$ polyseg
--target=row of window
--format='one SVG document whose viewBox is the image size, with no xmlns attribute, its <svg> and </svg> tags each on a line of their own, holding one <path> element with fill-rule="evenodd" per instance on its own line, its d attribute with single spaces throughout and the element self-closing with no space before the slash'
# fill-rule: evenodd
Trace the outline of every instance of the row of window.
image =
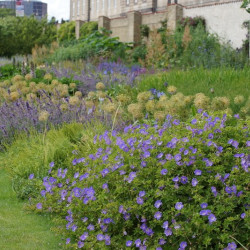
<svg viewBox="0 0 250 250">
<path fill-rule="evenodd" d="M 91 8 L 92 10 L 96 9 L 98 11 L 100 9 L 104 10 L 105 4 L 106 1 L 107 1 L 107 8 L 110 8 L 112 4 L 114 9 L 115 8 L 117 7 L 117 0 L 97 0 L 92 0 L 91 3 Z M 80 9 L 81 1 L 82 1 L 82 14 L 84 14 L 86 9 L 86 0 L 82 0 L 77 0 L 77 16 L 81 15 L 80 14 Z M 76 15 L 75 14 L 75 3 L 73 0 L 72 7 L 72 16 Z M 138 0 L 134 0 L 136 1 Z"/>
<path fill-rule="evenodd" d="M 119 0 L 91 0 L 91 8 L 92 10 L 96 9 L 96 11 L 99 11 L 100 9 L 104 10 L 105 6 L 105 2 L 107 1 L 107 6 L 108 10 L 112 5 L 114 9 L 115 8 L 117 7 L 117 1 Z M 77 16 L 81 15 L 80 14 L 80 4 L 82 1 L 82 12 L 81 12 L 84 16 L 86 9 L 86 0 L 77 0 Z M 130 5 L 130 3 L 132 3 L 137 4 L 139 0 L 126 0 L 126 5 Z M 75 1 L 73 1 L 72 6 L 72 16 L 76 15 L 75 14 Z M 141 1 L 145 2 L 148 0 L 142 0 Z"/>
</svg>

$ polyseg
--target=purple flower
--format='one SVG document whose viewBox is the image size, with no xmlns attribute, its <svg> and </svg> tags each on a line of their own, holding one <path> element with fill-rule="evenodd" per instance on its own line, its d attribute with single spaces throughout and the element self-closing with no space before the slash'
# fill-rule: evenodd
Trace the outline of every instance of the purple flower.
<svg viewBox="0 0 250 250">
<path fill-rule="evenodd" d="M 207 203 L 203 203 L 199 206 L 201 206 L 201 208 L 205 208 L 209 205 Z"/>
<path fill-rule="evenodd" d="M 193 187 L 197 186 L 198 182 L 199 181 L 195 178 L 193 178 L 192 181 L 192 185 Z"/>
<path fill-rule="evenodd" d="M 211 189 L 211 190 L 215 197 L 217 196 L 217 194 L 216 187 L 212 186 Z"/>
<path fill-rule="evenodd" d="M 191 125 L 192 123 L 193 125 L 197 123 L 197 121 L 198 120 L 194 119 L 191 121 Z"/>
<path fill-rule="evenodd" d="M 231 145 L 235 148 L 238 148 L 239 143 L 237 141 L 233 141 Z"/>
<path fill-rule="evenodd" d="M 198 176 L 202 174 L 202 171 L 197 169 L 194 171 L 194 174 Z"/>
<path fill-rule="evenodd" d="M 74 174 L 74 178 L 78 178 L 79 176 L 79 172 L 77 172 Z"/>
<path fill-rule="evenodd" d="M 159 245 L 164 245 L 166 242 L 166 240 L 162 238 L 159 240 Z"/>
<path fill-rule="evenodd" d="M 81 242 L 82 241 L 86 240 L 88 236 L 88 232 L 84 232 L 80 237 Z"/>
<path fill-rule="evenodd" d="M 69 244 L 71 239 L 69 238 L 66 239 L 66 244 Z"/>
<path fill-rule="evenodd" d="M 42 209 L 42 203 L 37 203 L 37 206 L 36 204 L 37 209 L 40 209 L 38 210 Z"/>
<path fill-rule="evenodd" d="M 187 242 L 184 241 L 180 243 L 180 247 L 181 249 L 185 249 L 187 246 Z"/>
<path fill-rule="evenodd" d="M 162 158 L 163 154 L 164 153 L 159 153 L 157 156 L 158 159 Z"/>
<path fill-rule="evenodd" d="M 103 189 L 108 189 L 108 184 L 106 183 L 105 182 L 102 186 Z"/>
<path fill-rule="evenodd" d="M 161 175 L 166 175 L 168 172 L 168 170 L 166 169 L 162 169 L 161 171 Z"/>
<path fill-rule="evenodd" d="M 140 239 L 136 239 L 138 240 L 134 240 L 136 241 L 134 242 L 136 246 L 136 247 L 140 247 L 141 243 L 141 240 Z"/>
<path fill-rule="evenodd" d="M 157 220 L 160 220 L 162 216 L 162 213 L 159 211 L 158 211 L 154 214 L 154 218 Z"/>
<path fill-rule="evenodd" d="M 49 164 L 51 168 L 54 167 L 55 163 L 53 162 L 52 162 Z"/>
<path fill-rule="evenodd" d="M 95 229 L 94 225 L 90 224 L 89 224 L 87 228 L 89 231 L 93 231 Z"/>
<path fill-rule="evenodd" d="M 145 196 L 146 192 L 144 191 L 140 191 L 139 193 L 139 197 L 141 197 Z"/>
<path fill-rule="evenodd" d="M 73 232 L 75 232 L 77 228 L 76 224 L 75 226 L 74 224 L 71 228 Z"/>
<path fill-rule="evenodd" d="M 172 234 L 172 229 L 171 228 L 167 228 L 164 232 L 165 235 L 167 236 L 171 236 Z"/>
<path fill-rule="evenodd" d="M 247 213 L 242 213 L 240 217 L 243 219 L 245 218 L 246 214 Z"/>
<path fill-rule="evenodd" d="M 180 179 L 180 181 L 182 184 L 186 184 L 188 182 L 188 178 L 186 176 L 182 176 Z"/>
<path fill-rule="evenodd" d="M 127 178 L 128 183 L 131 183 L 134 179 L 136 176 L 136 172 L 132 172 L 128 175 L 130 176 Z"/>
<path fill-rule="evenodd" d="M 235 242 L 228 243 L 228 245 L 225 249 L 224 247 L 224 250 L 233 250 L 237 249 L 237 246 Z"/>
<path fill-rule="evenodd" d="M 156 208 L 159 208 L 162 204 L 161 200 L 157 200 L 154 205 Z"/>
<path fill-rule="evenodd" d="M 171 154 L 168 154 L 164 157 L 168 160 L 172 160 L 173 158 Z"/>
<path fill-rule="evenodd" d="M 33 179 L 34 178 L 34 174 L 30 174 L 29 177 L 29 179 Z"/>
<path fill-rule="evenodd" d="M 214 214 L 210 213 L 208 217 L 209 223 L 211 224 L 217 220 Z"/>
<path fill-rule="evenodd" d="M 127 247 L 131 247 L 133 243 L 133 241 L 129 240 L 126 242 L 126 245 Z"/>
<path fill-rule="evenodd" d="M 162 228 L 167 229 L 169 224 L 168 221 L 165 221 L 162 226 Z"/>
<path fill-rule="evenodd" d="M 82 248 L 84 246 L 84 242 L 80 241 L 78 241 L 78 248 Z"/>
<path fill-rule="evenodd" d="M 208 216 L 211 212 L 211 210 L 201 210 L 200 213 L 201 216 Z"/>
<path fill-rule="evenodd" d="M 137 204 L 142 205 L 144 202 L 143 198 L 139 197 L 137 197 Z"/>
<path fill-rule="evenodd" d="M 143 155 L 144 158 L 146 158 L 150 157 L 150 152 L 149 151 L 145 151 Z"/>
<path fill-rule="evenodd" d="M 183 203 L 182 202 L 178 202 L 175 204 L 175 208 L 178 210 L 181 210 L 183 207 Z"/>
<path fill-rule="evenodd" d="M 174 182 L 178 182 L 179 181 L 179 177 L 177 176 L 172 179 Z"/>
<path fill-rule="evenodd" d="M 152 236 L 154 233 L 152 229 L 148 227 L 147 229 L 146 227 L 145 233 L 150 236 Z"/>
<path fill-rule="evenodd" d="M 176 154 L 174 157 L 175 161 L 180 161 L 182 159 L 181 154 Z"/>
<path fill-rule="evenodd" d="M 104 239 L 104 235 L 102 234 L 98 234 L 97 237 L 98 242 L 99 241 L 103 241 Z"/>
</svg>

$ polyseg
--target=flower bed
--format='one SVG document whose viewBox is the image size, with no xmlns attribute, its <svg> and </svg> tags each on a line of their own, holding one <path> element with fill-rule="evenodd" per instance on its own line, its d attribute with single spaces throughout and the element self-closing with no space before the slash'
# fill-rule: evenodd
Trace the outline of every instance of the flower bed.
<svg viewBox="0 0 250 250">
<path fill-rule="evenodd" d="M 87 143 L 92 153 L 86 154 L 83 146 L 72 152 L 72 164 L 66 168 L 52 162 L 50 166 L 49 175 L 42 180 L 44 188 L 41 192 L 42 197 L 36 205 L 38 211 L 56 213 L 60 219 L 60 232 L 64 235 L 66 245 L 73 248 L 98 249 L 123 249 L 127 248 L 152 249 L 183 249 L 187 248 L 196 249 L 234 249 L 238 246 L 249 248 L 247 232 L 249 220 L 249 206 L 247 202 L 249 179 L 248 169 L 250 165 L 249 152 L 250 143 L 249 138 L 249 121 L 243 121 L 236 118 L 229 118 L 225 115 L 211 116 L 204 112 L 188 123 L 183 123 L 168 116 L 164 124 L 127 126 L 122 134 L 114 131 L 95 136 L 92 142 Z M 35 177 L 31 174 L 30 179 L 35 181 Z"/>
</svg>

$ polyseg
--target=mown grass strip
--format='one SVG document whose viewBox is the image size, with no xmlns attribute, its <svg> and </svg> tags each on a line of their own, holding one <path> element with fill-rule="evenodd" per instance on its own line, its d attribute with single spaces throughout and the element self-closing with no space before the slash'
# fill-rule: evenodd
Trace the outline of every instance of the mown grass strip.
<svg viewBox="0 0 250 250">
<path fill-rule="evenodd" d="M 11 186 L 11 181 L 10 179 L 4 170 L 0 168 L 0 236 L 0 250 L 10 250 L 37 249 L 50 250 L 63 249 L 59 244 L 60 240 L 50 229 L 52 225 L 50 221 L 47 217 L 35 214 L 30 214 L 26 213 L 23 209 L 24 202 L 19 201 L 16 197 L 14 192 Z"/>
</svg>

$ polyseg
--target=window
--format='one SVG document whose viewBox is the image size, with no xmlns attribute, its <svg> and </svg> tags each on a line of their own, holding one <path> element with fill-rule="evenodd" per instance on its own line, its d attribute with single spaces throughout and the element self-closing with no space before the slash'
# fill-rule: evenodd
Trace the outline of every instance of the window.
<svg viewBox="0 0 250 250">
<path fill-rule="evenodd" d="M 126 0 L 126 4 L 129 5 L 130 1 L 131 0 Z"/>
<path fill-rule="evenodd" d="M 138 0 L 134 0 L 134 3 L 137 4 L 138 2 Z"/>
<path fill-rule="evenodd" d="M 116 0 L 114 0 L 114 8 L 116 8 Z"/>
<path fill-rule="evenodd" d="M 102 8 L 104 11 L 105 0 L 102 0 Z"/>
<path fill-rule="evenodd" d="M 99 8 L 99 0 L 96 0 L 96 9 L 98 12 Z"/>
<path fill-rule="evenodd" d="M 110 7 L 110 0 L 108 0 L 108 10 Z"/>
<path fill-rule="evenodd" d="M 75 2 L 73 0 L 72 7 L 72 15 L 74 18 L 75 14 Z"/>
<path fill-rule="evenodd" d="M 79 16 L 80 12 L 80 0 L 77 0 L 77 16 Z"/>
</svg>

